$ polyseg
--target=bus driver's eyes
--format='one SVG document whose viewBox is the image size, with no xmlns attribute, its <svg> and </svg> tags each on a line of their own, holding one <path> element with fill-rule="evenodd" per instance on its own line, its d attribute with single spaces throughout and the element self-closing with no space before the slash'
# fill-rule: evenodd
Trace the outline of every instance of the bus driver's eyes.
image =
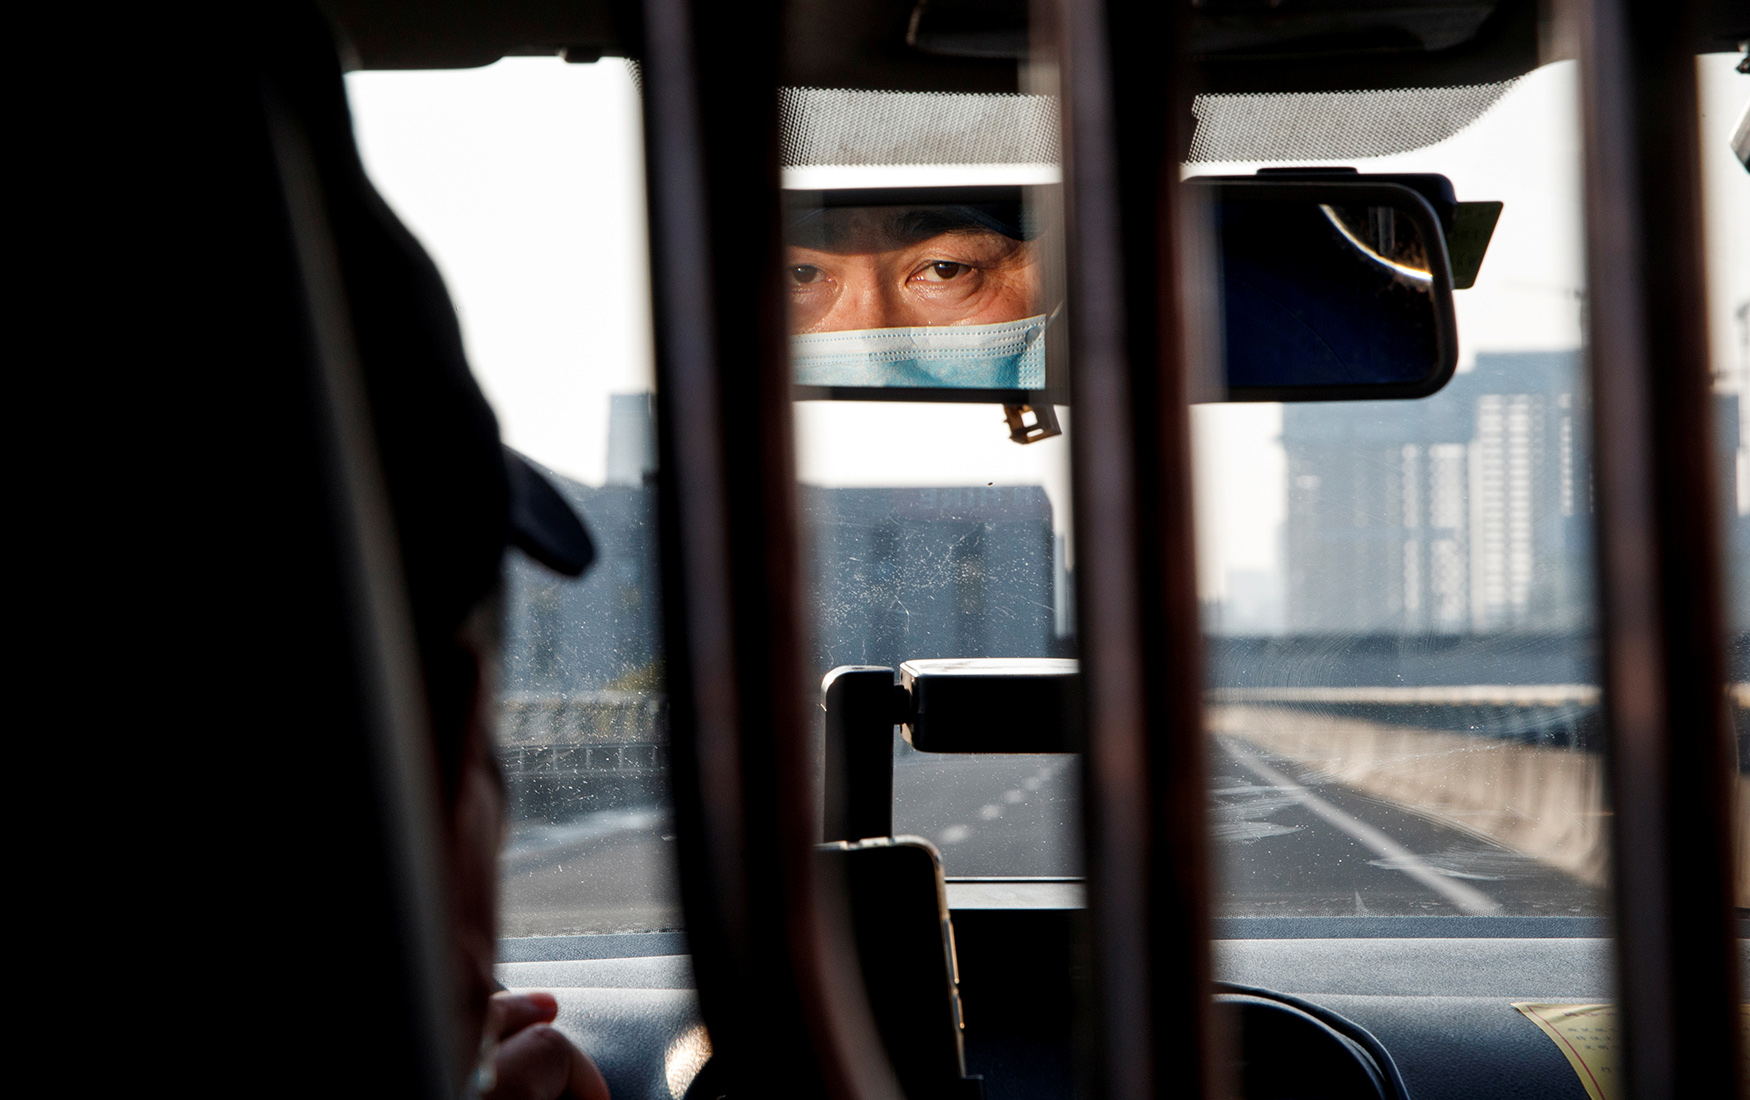
<svg viewBox="0 0 1750 1100">
<path fill-rule="evenodd" d="M 820 238 L 787 242 L 781 282 L 790 307 L 789 324 L 795 334 L 1010 322 L 1035 314 L 1038 291 L 1031 252 L 1025 244 L 991 231 L 958 228 L 921 237 L 904 226 L 872 221 L 868 212 L 850 208 L 837 213 Z"/>
<path fill-rule="evenodd" d="M 948 261 L 936 261 L 926 266 L 917 276 L 925 281 L 949 281 L 959 277 L 972 270 L 972 266 L 964 263 Z"/>
</svg>

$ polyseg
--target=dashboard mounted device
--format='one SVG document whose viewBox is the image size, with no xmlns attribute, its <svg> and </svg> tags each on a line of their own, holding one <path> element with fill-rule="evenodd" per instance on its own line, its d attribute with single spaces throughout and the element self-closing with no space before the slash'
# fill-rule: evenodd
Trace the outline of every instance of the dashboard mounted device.
<svg viewBox="0 0 1750 1100">
<path fill-rule="evenodd" d="M 898 672 L 908 708 L 903 718 L 903 737 L 917 751 L 941 753 L 1066 753 L 1080 750 L 1080 676 L 1078 660 L 1054 658 L 971 658 L 914 660 L 902 663 Z"/>
</svg>

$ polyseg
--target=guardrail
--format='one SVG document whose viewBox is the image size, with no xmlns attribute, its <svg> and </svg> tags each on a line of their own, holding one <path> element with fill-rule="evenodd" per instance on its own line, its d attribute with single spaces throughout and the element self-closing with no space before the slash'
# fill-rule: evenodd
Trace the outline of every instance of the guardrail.
<svg viewBox="0 0 1750 1100">
<path fill-rule="evenodd" d="M 1229 687 L 1208 690 L 1205 697 L 1211 705 L 1273 706 L 1388 725 L 1450 732 L 1548 747 L 1597 750 L 1601 735 L 1601 691 L 1597 685 L 1577 684 L 1386 686 Z M 1750 682 L 1727 684 L 1728 709 L 1737 734 L 1740 772 L 1750 774 Z"/>
<path fill-rule="evenodd" d="M 1608 866 L 1607 806 L 1602 757 L 1594 751 L 1602 737 L 1601 692 L 1595 684 L 1223 688 L 1207 692 L 1209 729 L 1295 762 L 1342 785 L 1447 821 L 1452 827 L 1478 833 L 1590 883 L 1603 884 Z M 1750 836 L 1750 682 L 1727 685 L 1728 708 L 1739 739 L 1739 830 Z M 1740 898 L 1750 898 L 1750 880 L 1741 871 Z"/>
<path fill-rule="evenodd" d="M 666 797 L 668 716 L 666 697 L 643 692 L 598 691 L 557 695 L 511 695 L 502 701 L 498 732 L 498 753 L 509 791 L 513 815 L 519 819 L 565 819 L 582 812 L 661 802 Z"/>
<path fill-rule="evenodd" d="M 1598 745 L 1600 688 L 1588 684 L 1400 686 L 1223 687 L 1205 692 L 1208 704 L 1278 707 L 1393 726 L 1443 731 L 1555 748 L 1594 749 Z M 642 777 L 659 775 L 666 769 L 667 701 L 662 695 L 629 691 L 596 691 L 584 693 L 508 696 L 502 702 L 498 738 L 502 763 L 510 780 L 545 778 L 560 780 L 608 776 Z M 1750 764 L 1750 682 L 1728 685 L 1729 708 L 1739 732 L 1741 768 Z"/>
<path fill-rule="evenodd" d="M 502 701 L 497 735 L 500 748 L 508 750 L 520 747 L 583 744 L 662 745 L 667 743 L 667 702 L 664 696 L 646 692 L 600 691 L 545 695 L 519 694 L 506 696 Z"/>
<path fill-rule="evenodd" d="M 1601 694 L 1598 686 L 1581 684 L 1444 686 L 1278 687 L 1211 689 L 1205 700 L 1214 705 L 1277 706 L 1388 725 L 1430 729 L 1544 746 L 1589 749 L 1598 745 Z"/>
</svg>

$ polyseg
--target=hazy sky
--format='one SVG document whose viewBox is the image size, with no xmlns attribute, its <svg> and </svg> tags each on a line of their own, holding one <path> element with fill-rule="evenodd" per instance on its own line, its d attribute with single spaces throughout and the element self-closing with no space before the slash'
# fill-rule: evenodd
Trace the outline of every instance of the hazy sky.
<svg viewBox="0 0 1750 1100">
<path fill-rule="evenodd" d="M 390 203 L 433 255 L 456 302 L 471 362 L 499 416 L 507 442 L 561 472 L 594 484 L 604 480 L 608 393 L 649 390 L 652 382 L 648 263 L 638 102 L 627 68 L 621 61 L 572 66 L 556 58 L 510 58 L 480 69 L 425 72 L 356 72 L 346 80 L 366 169 Z"/>
<path fill-rule="evenodd" d="M 346 78 L 366 166 L 390 202 L 432 252 L 456 299 L 472 363 L 500 416 L 508 442 L 563 473 L 596 484 L 605 477 L 607 396 L 650 388 L 652 369 L 642 168 L 636 93 L 625 64 L 570 65 L 553 58 L 514 58 L 474 71 L 353 73 Z M 1477 123 L 1446 141 L 1415 153 L 1345 162 L 1366 171 L 1434 170 L 1452 177 L 1460 200 L 1503 200 L 1505 209 L 1474 289 L 1457 292 L 1462 370 L 1482 351 L 1577 348 L 1583 276 L 1575 65 L 1561 62 L 1529 74 Z M 819 484 L 1043 484 L 1067 519 L 1067 446 L 1062 438 L 1023 448 L 1009 442 L 997 406 L 805 403 L 798 406 L 800 475 Z M 1230 569 L 1271 569 L 1284 505 L 1278 406 L 1201 406 L 1196 413 L 1204 594 L 1218 597 Z M 1710 309 L 1716 371 L 1743 371 L 1742 330 L 1733 315 L 1750 294 L 1750 178 L 1731 156 L 1726 140 L 1750 97 L 1750 78 L 1733 72 L 1734 56 L 1702 59 L 1704 177 L 1710 205 Z M 1255 164 L 1198 164 L 1198 174 L 1250 172 Z"/>
</svg>

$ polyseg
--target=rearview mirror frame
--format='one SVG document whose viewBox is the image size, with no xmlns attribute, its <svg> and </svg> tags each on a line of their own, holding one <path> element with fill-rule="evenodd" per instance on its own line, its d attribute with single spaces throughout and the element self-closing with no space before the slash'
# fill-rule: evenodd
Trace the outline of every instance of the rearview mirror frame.
<svg viewBox="0 0 1750 1100">
<path fill-rule="evenodd" d="M 1457 370 L 1458 342 L 1453 282 L 1446 231 L 1439 214 L 1420 191 L 1404 183 L 1352 174 L 1332 174 L 1318 178 L 1193 177 L 1184 181 L 1193 215 L 1209 218 L 1224 204 L 1319 204 L 1335 206 L 1388 206 L 1408 216 L 1418 231 L 1428 254 L 1437 351 L 1428 372 L 1413 381 L 1400 383 L 1228 386 L 1228 350 L 1223 343 L 1211 368 L 1218 378 L 1217 400 L 1236 403 L 1383 400 L 1414 399 L 1429 396 L 1444 387 Z M 1222 250 L 1211 225 L 1211 262 L 1219 268 Z M 1226 329 L 1225 312 L 1208 319 L 1218 334 Z"/>
<path fill-rule="evenodd" d="M 1390 207 L 1409 219 L 1425 245 L 1431 282 L 1435 353 L 1427 371 L 1410 382 L 1230 386 L 1225 306 L 1220 293 L 1210 296 L 1211 313 L 1200 327 L 1216 334 L 1202 356 L 1207 365 L 1195 401 L 1246 403 L 1417 399 L 1437 392 L 1455 375 L 1458 361 L 1458 340 L 1450 243 L 1457 203 L 1452 199 L 1450 181 L 1432 174 L 1366 175 L 1340 169 L 1269 170 L 1256 177 L 1214 176 L 1185 179 L 1188 217 L 1204 219 L 1210 269 L 1219 273 L 1224 259 L 1212 218 L 1224 203 Z M 1042 236 L 1042 309 L 1055 315 L 1045 334 L 1046 386 L 1041 390 L 896 386 L 793 385 L 795 400 L 967 403 L 1040 408 L 1070 404 L 1068 333 L 1071 303 L 1065 301 L 1061 235 L 1062 187 L 1058 184 L 789 190 L 783 194 L 788 213 L 818 209 L 1018 202 L 1054 226 Z"/>
</svg>

